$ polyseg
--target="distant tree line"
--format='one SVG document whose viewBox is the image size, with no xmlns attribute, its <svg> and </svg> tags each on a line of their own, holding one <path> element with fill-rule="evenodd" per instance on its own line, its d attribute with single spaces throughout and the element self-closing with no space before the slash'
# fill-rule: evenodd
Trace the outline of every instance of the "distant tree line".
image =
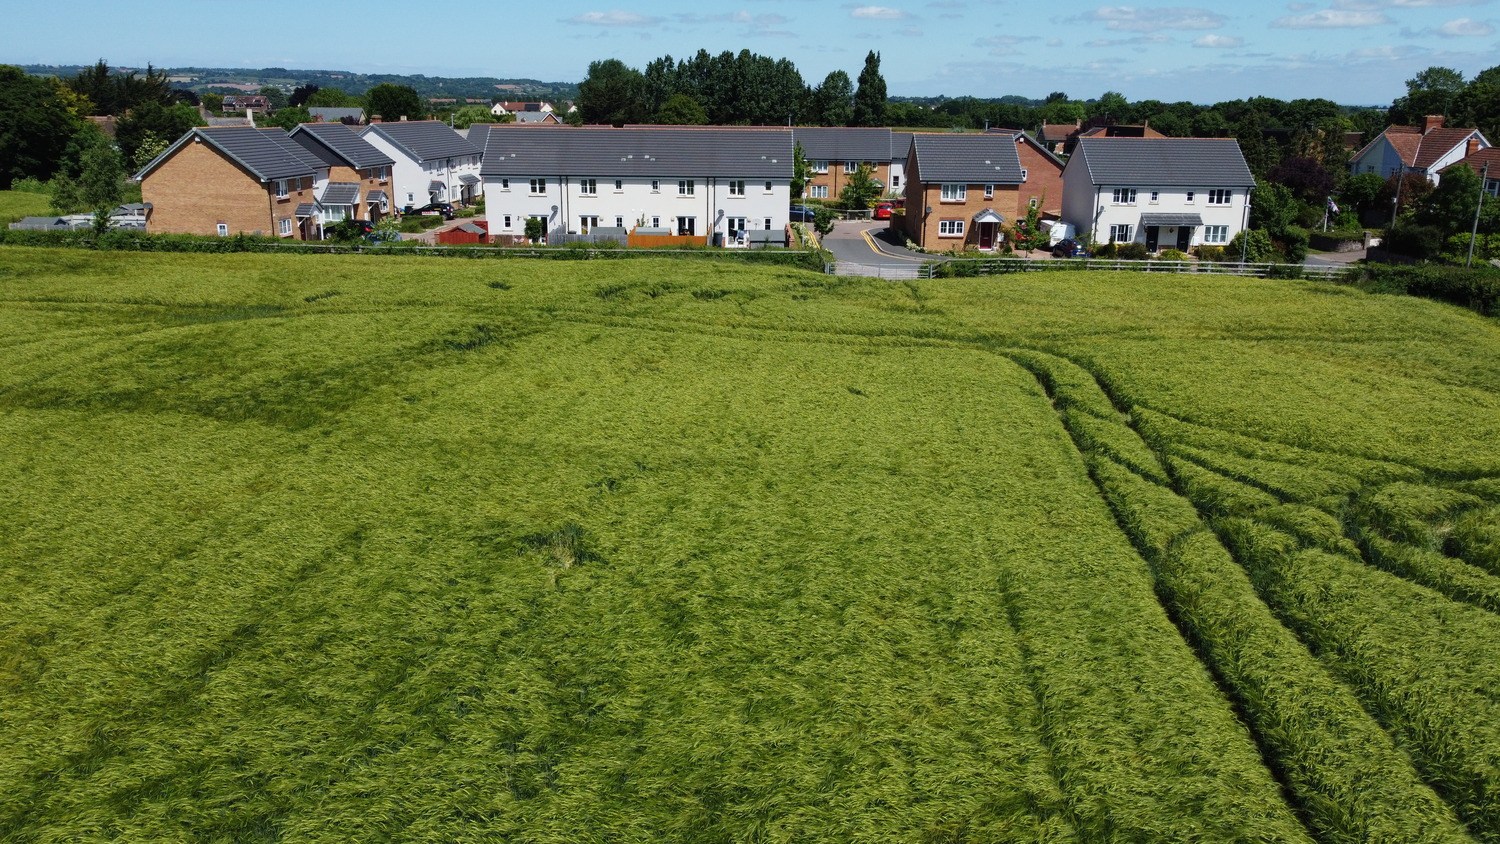
<svg viewBox="0 0 1500 844">
<path fill-rule="evenodd" d="M 758 55 L 746 50 L 713 55 L 701 49 L 693 57 L 679 60 L 668 55 L 649 62 L 643 72 L 614 59 L 591 62 L 587 76 L 580 84 L 577 105 L 582 123 L 622 125 L 629 123 L 755 125 L 887 126 L 887 90 L 879 69 L 880 54 L 870 51 L 856 86 L 843 70 L 831 72 L 819 85 L 809 87 L 792 61 Z"/>
</svg>

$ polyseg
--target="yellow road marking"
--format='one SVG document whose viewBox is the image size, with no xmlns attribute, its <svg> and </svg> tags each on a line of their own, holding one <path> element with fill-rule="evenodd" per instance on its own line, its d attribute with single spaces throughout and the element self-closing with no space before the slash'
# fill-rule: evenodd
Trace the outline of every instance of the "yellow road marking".
<svg viewBox="0 0 1500 844">
<path fill-rule="evenodd" d="M 874 243 L 869 233 L 869 228 L 861 231 L 862 236 L 871 250 L 885 258 L 921 262 L 925 263 L 928 259 L 903 256 L 886 253 L 879 249 Z"/>
</svg>

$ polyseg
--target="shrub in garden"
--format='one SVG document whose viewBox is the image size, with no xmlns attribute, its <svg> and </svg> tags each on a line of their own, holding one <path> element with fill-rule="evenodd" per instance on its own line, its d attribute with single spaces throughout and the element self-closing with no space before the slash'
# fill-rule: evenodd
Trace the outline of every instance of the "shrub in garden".
<svg viewBox="0 0 1500 844">
<path fill-rule="evenodd" d="M 1144 244 L 1136 242 L 1131 242 L 1118 245 L 1115 250 L 1115 257 L 1124 260 L 1145 260 L 1150 256 Z"/>
</svg>

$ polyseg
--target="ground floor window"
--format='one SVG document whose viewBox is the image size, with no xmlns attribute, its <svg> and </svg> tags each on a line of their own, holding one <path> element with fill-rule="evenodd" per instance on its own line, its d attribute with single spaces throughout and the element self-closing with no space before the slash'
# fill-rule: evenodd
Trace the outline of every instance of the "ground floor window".
<svg viewBox="0 0 1500 844">
<path fill-rule="evenodd" d="M 288 218 L 284 218 L 278 221 L 278 231 L 281 236 L 290 236 L 292 233 L 292 220 Z"/>
<path fill-rule="evenodd" d="M 599 220 L 598 216 L 590 216 L 586 215 L 580 217 L 580 232 L 586 235 L 599 226 Z"/>
<path fill-rule="evenodd" d="M 1228 227 L 1224 225 L 1217 226 L 1205 226 L 1203 241 L 1206 244 L 1223 244 L 1228 242 Z"/>
<path fill-rule="evenodd" d="M 226 237 L 229 233 L 229 228 L 227 224 L 222 223 L 218 223 L 216 229 L 218 237 Z"/>
<path fill-rule="evenodd" d="M 764 219 L 764 229 L 769 232 L 772 228 L 772 218 L 768 217 Z"/>
<path fill-rule="evenodd" d="M 939 221 L 938 233 L 940 237 L 958 237 L 963 236 L 964 232 L 965 221 L 961 219 L 944 219 Z"/>
<path fill-rule="evenodd" d="M 828 197 L 828 186 L 824 185 L 812 185 L 807 187 L 807 194 L 808 198 L 825 199 Z"/>
<path fill-rule="evenodd" d="M 1110 242 L 1121 243 L 1127 243 L 1133 241 L 1133 233 L 1132 226 L 1126 224 L 1110 225 L 1109 236 Z"/>
<path fill-rule="evenodd" d="M 677 234 L 680 236 L 695 236 L 695 230 L 696 218 L 691 216 L 679 216 L 677 219 Z"/>
<path fill-rule="evenodd" d="M 512 219 L 511 215 L 503 215 L 503 228 L 508 229 L 512 228 Z"/>
</svg>

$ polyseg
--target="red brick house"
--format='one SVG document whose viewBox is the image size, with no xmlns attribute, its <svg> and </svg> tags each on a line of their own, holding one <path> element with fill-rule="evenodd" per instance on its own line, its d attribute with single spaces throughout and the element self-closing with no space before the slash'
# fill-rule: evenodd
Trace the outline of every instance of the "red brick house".
<svg viewBox="0 0 1500 844">
<path fill-rule="evenodd" d="M 1003 229 L 1024 218 L 1033 204 L 1044 215 L 1055 217 L 1062 210 L 1062 162 L 1023 132 L 991 132 L 983 134 L 914 134 L 908 159 L 904 227 L 907 238 L 928 250 L 975 249 L 990 251 L 1000 248 L 1004 242 Z"/>
</svg>

